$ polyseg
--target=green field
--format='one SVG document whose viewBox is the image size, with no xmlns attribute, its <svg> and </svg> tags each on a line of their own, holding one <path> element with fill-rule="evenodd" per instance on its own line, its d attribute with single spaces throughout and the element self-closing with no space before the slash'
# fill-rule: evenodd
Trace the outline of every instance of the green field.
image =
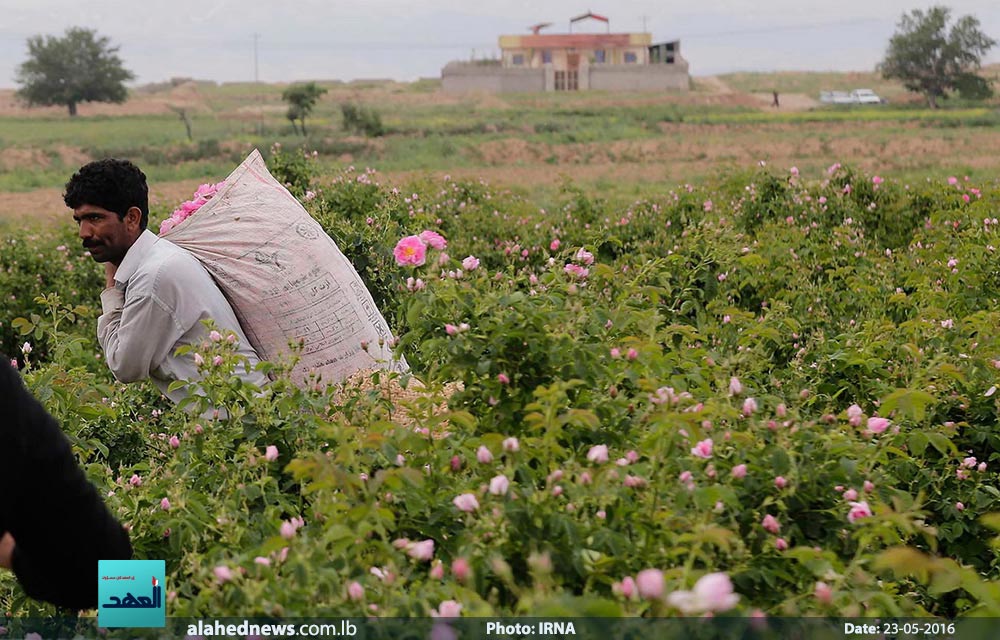
<svg viewBox="0 0 1000 640">
<path fill-rule="evenodd" d="M 699 182 L 722 171 L 737 170 L 764 161 L 815 173 L 835 162 L 860 165 L 867 170 L 912 180 L 943 171 L 987 179 L 1000 169 L 995 150 L 1000 142 L 1000 112 L 995 101 L 930 111 L 898 84 L 879 81 L 874 74 L 789 73 L 732 74 L 711 80 L 695 79 L 693 92 L 682 94 L 612 94 L 604 92 L 483 96 L 445 96 L 436 82 L 320 82 L 328 90 L 307 122 L 309 136 L 297 136 L 284 115 L 283 86 L 246 83 L 176 82 L 138 88 L 124 106 L 86 106 L 75 119 L 55 108 L 0 113 L 0 202 L 7 214 L 23 215 L 36 208 L 54 212 L 58 205 L 49 191 L 36 202 L 25 193 L 60 187 L 73 170 L 89 159 L 111 156 L 131 158 L 142 166 L 154 184 L 163 185 L 167 199 L 178 199 L 191 182 L 220 179 L 254 147 L 267 153 L 274 143 L 317 153 L 323 174 L 332 174 L 349 165 L 373 167 L 400 183 L 429 174 L 475 177 L 549 200 L 568 181 L 597 189 L 624 202 L 672 183 Z M 891 98 L 890 106 L 856 108 L 819 106 L 814 99 L 820 89 L 867 86 Z M 379 113 L 386 133 L 375 138 L 344 130 L 340 106 L 347 103 L 368 106 Z M 798 105 L 772 111 L 759 95 L 773 86 Z M 181 120 L 169 107 L 185 108 L 193 126 L 191 141 Z"/>
</svg>

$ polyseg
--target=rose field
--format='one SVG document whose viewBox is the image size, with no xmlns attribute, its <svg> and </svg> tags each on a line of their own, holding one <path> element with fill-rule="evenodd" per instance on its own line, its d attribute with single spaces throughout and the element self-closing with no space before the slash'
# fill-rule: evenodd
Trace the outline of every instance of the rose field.
<svg viewBox="0 0 1000 640">
<path fill-rule="evenodd" d="M 371 168 L 322 173 L 301 151 L 273 151 L 268 166 L 302 201 L 358 269 L 395 334 L 413 375 L 377 374 L 359 384 L 294 386 L 285 376 L 289 362 L 266 363 L 277 380 L 259 397 L 231 373 L 240 364 L 225 338 L 201 345 L 206 393 L 230 415 L 210 420 L 172 406 L 150 386 L 116 384 L 101 359 L 95 328 L 103 269 L 83 253 L 71 224 L 25 229 L 5 226 L 0 253 L 3 351 L 16 360 L 27 385 L 62 424 L 90 478 L 131 533 L 136 558 L 165 559 L 169 616 L 901 616 L 1000 616 L 1000 438 L 997 433 L 1000 365 L 999 187 L 957 175 L 906 181 L 835 164 L 822 171 L 754 164 L 691 185 L 647 187 L 645 196 L 624 205 L 569 183 L 547 204 L 475 179 L 433 176 L 396 186 Z M 52 615 L 55 610 L 25 598 L 9 573 L 0 575 L 0 609 L 15 617 Z M 150 216 L 154 231 L 168 214 L 162 207 Z"/>
</svg>

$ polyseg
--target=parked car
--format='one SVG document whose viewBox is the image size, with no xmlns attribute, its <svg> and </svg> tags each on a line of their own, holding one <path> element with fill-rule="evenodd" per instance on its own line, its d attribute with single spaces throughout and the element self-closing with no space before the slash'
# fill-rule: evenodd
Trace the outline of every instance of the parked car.
<svg viewBox="0 0 1000 640">
<path fill-rule="evenodd" d="M 869 89 L 857 89 L 849 93 L 841 91 L 822 91 L 820 94 L 820 102 L 826 104 L 838 104 L 842 105 L 851 104 L 882 104 L 886 101 Z"/>
<path fill-rule="evenodd" d="M 857 89 L 851 92 L 851 96 L 855 99 L 858 104 L 880 104 L 884 101 L 870 89 Z"/>
<path fill-rule="evenodd" d="M 852 95 L 846 92 L 838 91 L 823 91 L 820 95 L 820 102 L 827 104 L 856 104 L 857 102 Z"/>
</svg>

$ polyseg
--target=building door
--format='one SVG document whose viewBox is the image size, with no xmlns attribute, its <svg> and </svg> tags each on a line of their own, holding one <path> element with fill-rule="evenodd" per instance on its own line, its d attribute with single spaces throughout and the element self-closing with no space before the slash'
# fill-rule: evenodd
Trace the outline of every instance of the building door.
<svg viewBox="0 0 1000 640">
<path fill-rule="evenodd" d="M 580 53 L 567 53 L 567 69 L 565 86 L 565 90 L 572 91 L 578 90 L 579 83 L 578 79 L 579 75 Z"/>
</svg>

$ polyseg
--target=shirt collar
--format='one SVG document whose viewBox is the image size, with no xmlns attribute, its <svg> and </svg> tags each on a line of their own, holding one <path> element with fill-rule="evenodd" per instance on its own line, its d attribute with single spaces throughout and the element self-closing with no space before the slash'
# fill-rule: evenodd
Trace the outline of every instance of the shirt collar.
<svg viewBox="0 0 1000 640">
<path fill-rule="evenodd" d="M 135 274 L 143 260 L 151 249 L 161 239 L 156 235 L 146 228 L 127 251 L 124 258 L 116 271 L 115 280 L 119 288 L 123 288 L 131 278 Z"/>
</svg>

